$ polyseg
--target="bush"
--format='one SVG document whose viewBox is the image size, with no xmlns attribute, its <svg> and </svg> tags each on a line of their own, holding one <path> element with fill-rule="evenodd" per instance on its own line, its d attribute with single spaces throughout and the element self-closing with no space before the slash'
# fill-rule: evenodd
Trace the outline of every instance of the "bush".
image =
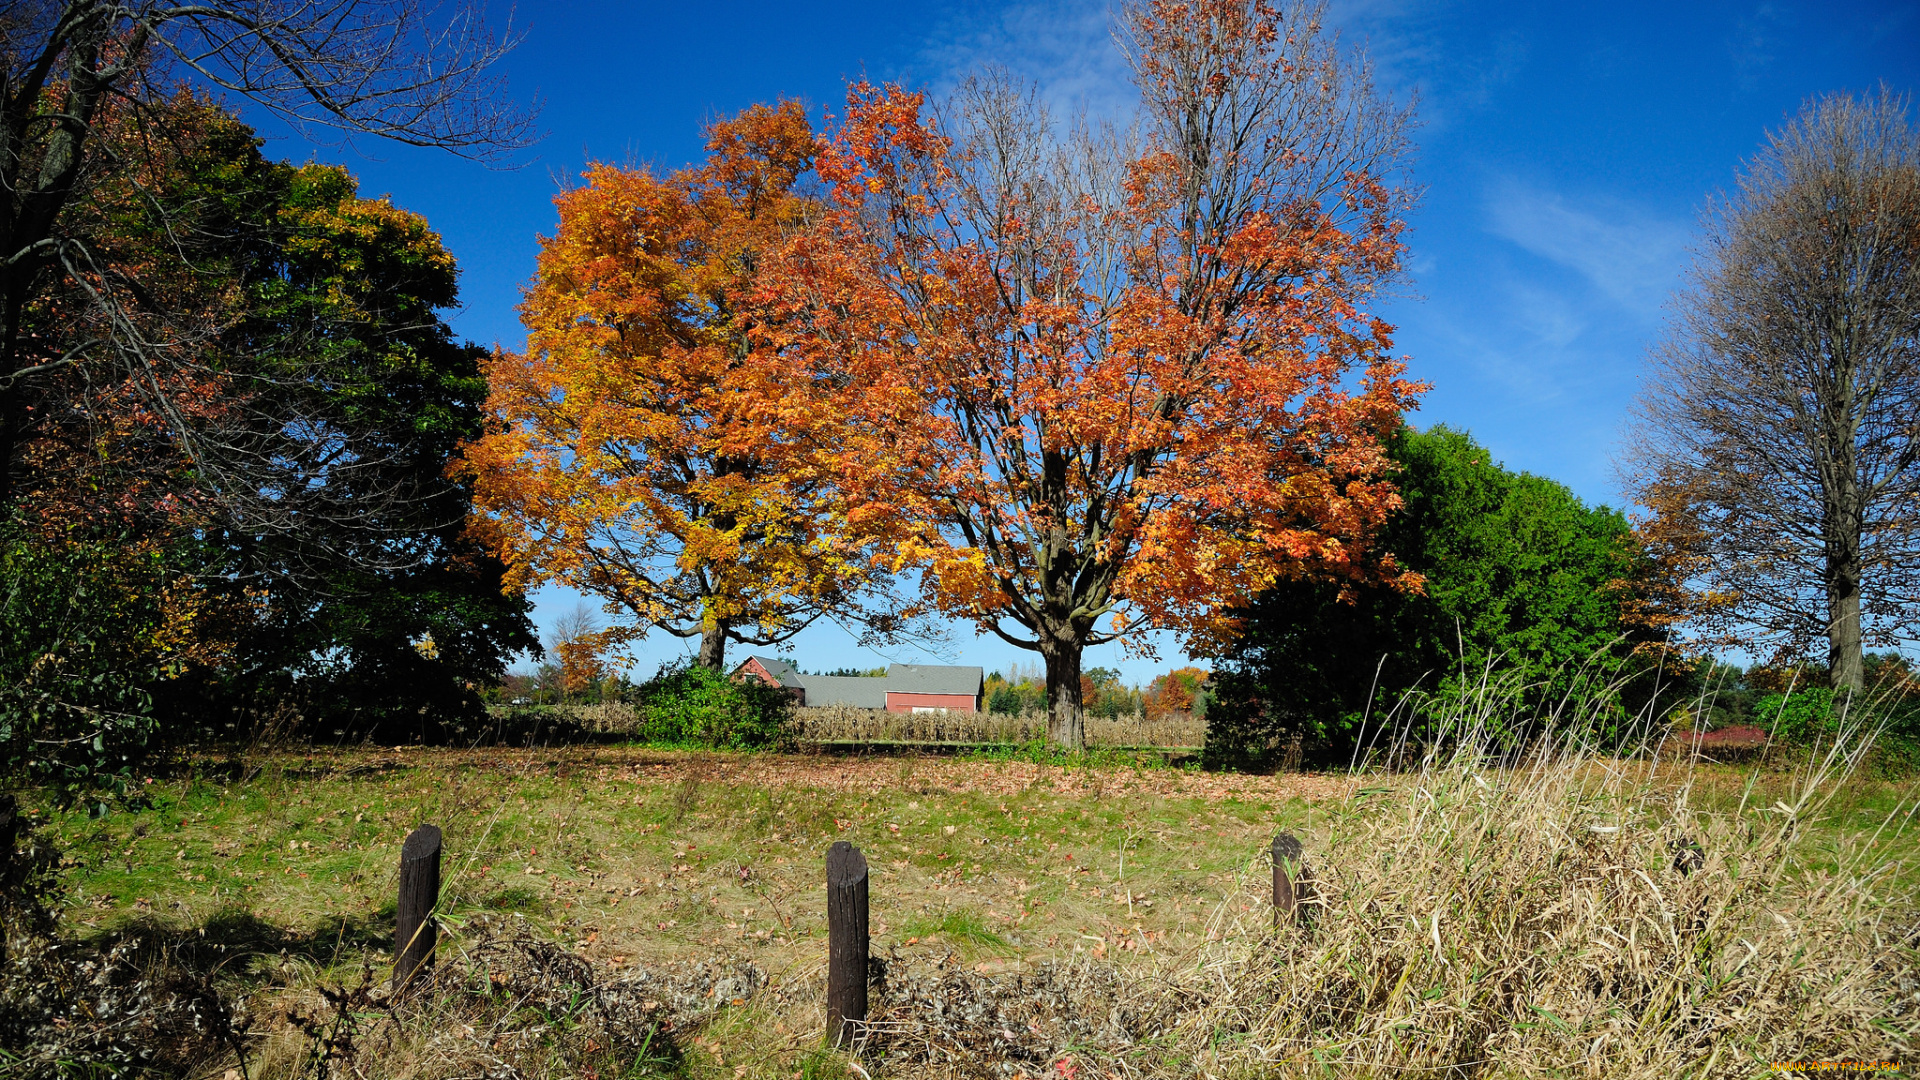
<svg viewBox="0 0 1920 1080">
<path fill-rule="evenodd" d="M 1806 687 L 1789 694 L 1771 694 L 1760 699 L 1754 706 L 1755 725 L 1779 742 L 1794 745 L 1804 745 L 1832 731 L 1834 724 L 1832 691 L 1826 687 Z"/>
<path fill-rule="evenodd" d="M 163 600 L 169 581 L 164 551 L 114 538 L 75 541 L 30 539 L 11 527 L 0 531 L 0 782 L 47 784 L 66 802 L 100 790 L 122 791 L 132 769 L 144 755 L 154 726 L 150 688 L 161 680 L 169 613 Z"/>
<path fill-rule="evenodd" d="M 1405 427 L 1387 444 L 1405 506 L 1388 521 L 1379 540 L 1403 568 L 1423 575 L 1421 591 L 1305 579 L 1277 581 L 1240 612 L 1242 628 L 1216 652 L 1204 759 L 1210 768 L 1271 769 L 1293 745 L 1317 760 L 1347 762 L 1367 716 L 1378 716 L 1412 693 L 1441 699 L 1480 698 L 1489 669 L 1500 668 L 1499 684 L 1515 692 L 1506 714 L 1524 718 L 1555 708 L 1601 664 L 1614 676 L 1634 674 L 1621 685 L 1630 700 L 1654 692 L 1653 668 L 1632 658 L 1635 645 L 1651 636 L 1623 621 L 1624 583 L 1639 566 L 1627 518 L 1608 507 L 1589 507 L 1558 482 L 1501 467 L 1466 434 L 1439 426 L 1422 433 Z"/>
<path fill-rule="evenodd" d="M 654 677 L 635 690 L 639 735 L 648 742 L 681 745 L 691 744 L 715 748 L 746 749 L 782 746 L 789 743 L 792 699 L 784 689 L 755 682 L 734 682 L 720 672 L 694 664 L 664 665 Z"/>
<path fill-rule="evenodd" d="M 1824 686 L 1810 686 L 1788 694 L 1776 693 L 1760 698 L 1753 706 L 1753 723 L 1782 745 L 1802 747 L 1830 743 L 1843 735 L 1841 728 L 1860 724 L 1877 730 L 1872 761 L 1873 771 L 1883 776 L 1906 776 L 1920 770 L 1920 699 L 1905 682 L 1888 687 L 1870 687 L 1849 711 L 1836 708 L 1832 690 Z"/>
</svg>

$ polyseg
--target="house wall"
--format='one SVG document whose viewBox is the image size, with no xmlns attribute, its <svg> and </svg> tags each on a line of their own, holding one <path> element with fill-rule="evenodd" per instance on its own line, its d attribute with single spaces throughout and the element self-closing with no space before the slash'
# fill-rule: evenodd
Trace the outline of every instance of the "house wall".
<svg viewBox="0 0 1920 1080">
<path fill-rule="evenodd" d="M 739 666 L 734 673 L 734 677 L 751 676 L 768 685 L 779 685 L 777 680 L 756 660 L 750 658 Z"/>
<path fill-rule="evenodd" d="M 980 703 L 977 696 L 912 693 L 888 691 L 886 695 L 886 707 L 888 712 L 903 713 L 911 712 L 915 708 L 942 708 L 960 712 L 978 712 Z"/>
<path fill-rule="evenodd" d="M 778 687 L 782 685 L 777 678 L 755 659 L 750 658 L 735 671 L 734 678 L 751 677 L 767 685 Z M 787 692 L 797 705 L 805 706 L 805 692 L 803 687 L 786 687 Z"/>
</svg>

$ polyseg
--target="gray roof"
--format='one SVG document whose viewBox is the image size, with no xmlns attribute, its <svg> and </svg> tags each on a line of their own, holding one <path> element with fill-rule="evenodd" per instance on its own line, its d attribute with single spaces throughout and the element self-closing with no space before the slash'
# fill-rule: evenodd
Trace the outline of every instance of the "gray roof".
<svg viewBox="0 0 1920 1080">
<path fill-rule="evenodd" d="M 911 665 L 895 663 L 890 666 L 885 680 L 886 690 L 905 693 L 979 696 L 983 687 L 983 668 L 975 666 Z"/>
<path fill-rule="evenodd" d="M 784 687 L 798 687 L 802 685 L 795 665 L 788 661 L 780 658 L 755 655 L 748 658 L 757 662 Z"/>
<path fill-rule="evenodd" d="M 826 676 L 800 674 L 795 676 L 798 685 L 804 688 L 805 694 L 804 704 L 809 707 L 841 705 L 857 708 L 884 709 L 886 705 L 886 691 L 893 687 L 891 678 Z"/>
</svg>

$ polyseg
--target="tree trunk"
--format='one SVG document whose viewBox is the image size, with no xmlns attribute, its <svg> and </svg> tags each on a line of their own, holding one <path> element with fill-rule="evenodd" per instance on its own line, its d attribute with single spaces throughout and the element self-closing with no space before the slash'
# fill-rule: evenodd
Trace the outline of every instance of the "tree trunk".
<svg viewBox="0 0 1920 1080">
<path fill-rule="evenodd" d="M 1829 672 L 1830 686 L 1838 697 L 1863 688 L 1864 680 L 1861 620 L 1861 576 L 1858 558 L 1834 559 L 1829 565 L 1827 586 L 1829 605 Z"/>
<path fill-rule="evenodd" d="M 1828 603 L 1829 685 L 1838 698 L 1862 688 L 1864 680 L 1862 648 L 1862 561 L 1863 517 L 1853 449 L 1854 428 L 1851 424 L 1831 439 L 1840 448 L 1833 454 L 1836 477 L 1829 484 L 1824 526 L 1824 584 Z"/>
<path fill-rule="evenodd" d="M 702 666 L 717 671 L 721 670 L 725 661 L 728 628 L 725 622 L 717 620 L 703 631 L 696 661 Z"/>
<path fill-rule="evenodd" d="M 1062 640 L 1043 633 L 1040 637 L 1046 670 L 1047 697 L 1049 712 L 1049 736 L 1054 745 L 1069 750 L 1082 750 L 1085 745 L 1085 730 L 1082 686 L 1081 682 L 1083 647 L 1079 640 Z"/>
</svg>

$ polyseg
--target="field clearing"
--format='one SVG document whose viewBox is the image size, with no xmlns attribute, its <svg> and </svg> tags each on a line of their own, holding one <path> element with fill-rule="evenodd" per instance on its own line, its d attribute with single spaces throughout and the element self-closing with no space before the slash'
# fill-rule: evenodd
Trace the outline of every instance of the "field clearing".
<svg viewBox="0 0 1920 1080">
<path fill-rule="evenodd" d="M 1030 710 L 1019 714 L 944 712 L 900 713 L 840 706 L 794 708 L 790 721 L 792 734 L 801 747 L 823 744 L 919 743 L 989 746 L 1030 744 L 1047 740 L 1048 720 L 1044 712 Z M 1205 742 L 1205 719 L 1180 714 L 1164 716 L 1127 715 L 1114 717 L 1088 715 L 1085 720 L 1087 745 L 1098 748 L 1154 748 L 1196 750 Z M 632 706 L 620 703 L 543 706 L 541 710 L 596 734 L 633 735 L 639 727 L 639 718 Z"/>
<path fill-rule="evenodd" d="M 401 750 L 267 758 L 249 782 L 221 784 L 205 777 L 150 785 L 154 810 L 102 820 L 62 819 L 86 925 L 105 926 L 130 913 L 154 909 L 198 921 L 237 904 L 278 925 L 342 922 L 351 930 L 388 908 L 400 842 L 411 827 L 428 820 L 446 830 L 450 910 L 515 911 L 560 936 L 596 937 L 588 955 L 645 957 L 727 942 L 758 952 L 804 940 L 818 929 L 792 918 L 801 907 L 818 914 L 819 859 L 833 839 L 860 845 L 873 863 L 875 933 L 882 942 L 914 937 L 915 915 L 949 909 L 1009 932 L 1036 955 L 1087 948 L 1078 937 L 1011 929 L 1069 922 L 1072 933 L 1138 922 L 1157 935 L 1174 928 L 1204 881 L 1222 885 L 1261 850 L 1275 827 L 1307 828 L 1316 803 L 1340 799 L 1356 786 L 1345 777 L 1216 775 L 1168 769 L 1076 769 L 1027 763 L 945 759 L 704 754 L 584 747 L 529 751 Z M 1018 904 L 999 889 L 1012 883 Z"/>
<path fill-rule="evenodd" d="M 193 762 L 194 775 L 145 783 L 151 808 L 92 821 L 79 812 L 53 817 L 71 863 L 70 926 L 92 934 L 169 933 L 232 944 L 231 972 L 254 988 L 253 1021 L 268 1037 L 265 1075 L 290 1075 L 301 1045 L 283 1018 L 323 984 L 350 985 L 389 957 L 395 869 L 405 831 L 425 820 L 446 830 L 444 957 L 511 933 L 557 943 L 607 981 L 697 964 L 753 964 L 770 989 L 738 1008 L 722 1007 L 681 1040 L 674 1070 L 688 1076 L 853 1076 L 838 1057 L 818 1055 L 825 948 L 822 854 L 834 839 L 858 844 L 871 862 L 874 952 L 891 958 L 897 976 L 990 981 L 1116 971 L 1151 981 L 1245 955 L 1267 931 L 1265 846 L 1278 828 L 1301 835 L 1310 856 L 1364 862 L 1325 870 L 1369 874 L 1366 858 L 1393 859 L 1355 839 L 1418 808 L 1435 793 L 1422 775 L 1221 775 L 1161 767 L 1080 767 L 948 758 L 675 753 L 623 747 L 524 750 L 375 749 Z M 1820 878 L 1854 865 L 1864 844 L 1882 867 L 1877 895 L 1913 897 L 1917 889 L 1913 830 L 1885 825 L 1913 806 L 1913 785 L 1853 780 L 1807 819 L 1795 873 Z M 1794 795 L 1793 774 L 1594 760 L 1580 770 L 1595 785 L 1576 812 L 1625 820 L 1601 789 L 1632 773 L 1655 804 L 1681 799 L 1732 831 Z M 1409 906 L 1431 913 L 1442 881 L 1396 883 Z M 971 1075 L 967 1066 L 924 1062 L 891 1075 Z M 386 1075 L 454 1076 L 424 1057 Z M 572 1075 L 558 1056 L 550 1076 Z M 1215 1075 L 1256 1075 L 1222 1065 Z"/>
</svg>

